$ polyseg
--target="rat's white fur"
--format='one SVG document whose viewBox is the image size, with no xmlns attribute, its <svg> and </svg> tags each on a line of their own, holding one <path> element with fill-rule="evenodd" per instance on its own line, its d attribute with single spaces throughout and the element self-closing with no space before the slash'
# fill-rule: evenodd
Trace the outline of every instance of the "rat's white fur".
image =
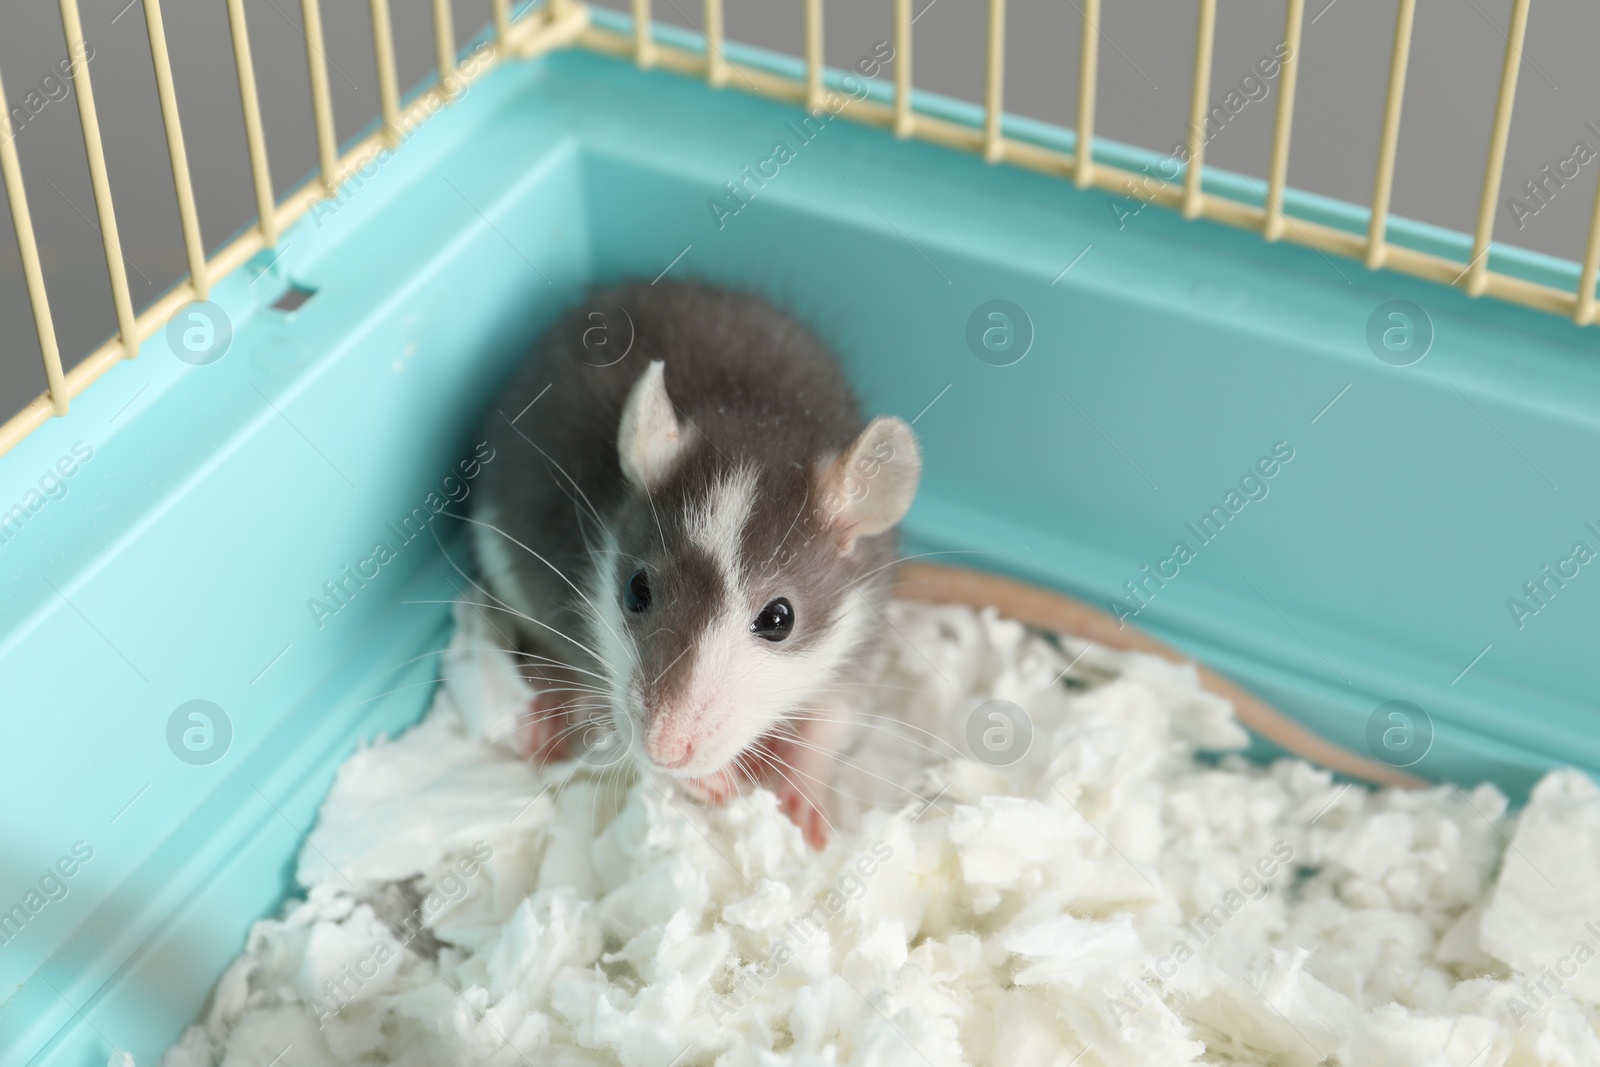
<svg viewBox="0 0 1600 1067">
<path fill-rule="evenodd" d="M 521 552 L 501 530 L 499 513 L 491 506 L 482 504 L 470 528 L 474 552 L 484 576 L 484 582 L 508 608 L 533 618 L 534 606 L 522 592 L 521 584 L 514 578 L 513 553 Z M 509 622 L 504 628 L 509 631 L 513 628 Z"/>
<path fill-rule="evenodd" d="M 697 778 L 717 772 L 797 708 L 814 707 L 838 669 L 867 636 L 872 609 L 860 592 L 848 590 L 830 631 L 804 649 L 782 648 L 751 633 L 751 621 L 774 590 L 752 584 L 759 576 L 748 574 L 741 561 L 740 540 L 755 500 L 756 472 L 741 466 L 715 483 L 687 523 L 691 539 L 708 553 L 724 580 L 721 589 L 699 591 L 714 598 L 712 621 L 686 655 L 693 655 L 690 679 L 674 706 L 660 708 L 638 750 L 649 766 L 674 776 Z M 805 601 L 796 597 L 797 632 L 811 624 Z M 680 766 L 673 766 L 679 753 L 692 748 L 692 756 Z M 639 701 L 636 695 L 625 705 L 638 714 Z M 635 680 L 630 690 L 637 695 L 645 681 Z M 620 612 L 607 622 L 620 626 Z"/>
<path fill-rule="evenodd" d="M 740 589 L 744 584 L 744 571 L 740 554 L 741 535 L 749 519 L 755 500 L 757 473 L 753 467 L 741 466 L 726 474 L 713 485 L 703 501 L 689 513 L 687 525 L 690 538 L 710 555 L 731 589 Z"/>
</svg>

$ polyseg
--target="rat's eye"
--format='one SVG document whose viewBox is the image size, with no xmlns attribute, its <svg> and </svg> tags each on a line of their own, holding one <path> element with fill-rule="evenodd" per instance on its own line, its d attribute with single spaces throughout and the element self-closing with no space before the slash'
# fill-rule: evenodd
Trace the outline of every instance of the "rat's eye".
<svg viewBox="0 0 1600 1067">
<path fill-rule="evenodd" d="M 651 603 L 651 592 L 647 571 L 642 568 L 633 572 L 624 585 L 623 596 L 625 605 L 629 611 L 636 613 L 645 611 Z"/>
<path fill-rule="evenodd" d="M 790 634 L 794 626 L 795 614 L 790 602 L 784 598 L 778 598 L 766 605 L 751 625 L 751 632 L 769 641 L 777 642 L 786 639 Z"/>
</svg>

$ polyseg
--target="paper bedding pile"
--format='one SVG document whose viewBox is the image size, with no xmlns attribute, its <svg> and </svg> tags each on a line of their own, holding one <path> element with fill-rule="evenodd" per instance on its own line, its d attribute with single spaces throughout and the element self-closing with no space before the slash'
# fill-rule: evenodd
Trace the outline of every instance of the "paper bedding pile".
<svg viewBox="0 0 1600 1067">
<path fill-rule="evenodd" d="M 1295 760 L 1259 767 L 1235 755 L 1197 759 L 1247 742 L 1227 703 L 1200 690 L 1191 668 L 1076 645 L 964 608 L 895 604 L 896 630 L 856 701 L 862 724 L 841 765 L 829 848 L 812 853 L 764 790 L 711 810 L 647 782 L 571 760 L 538 773 L 483 737 L 504 736 L 526 693 L 480 612 L 459 610 L 442 688 L 425 720 L 401 736 L 360 750 L 344 766 L 298 864 L 305 896 L 253 927 L 244 953 L 222 978 L 207 1015 L 165 1057 L 166 1067 L 364 1064 L 893 1067 L 1232 1064 L 1469 1067 L 1600 1065 L 1600 807 L 1595 786 L 1577 772 L 1548 775 L 1518 818 L 1496 789 L 1369 792 Z M 996 697 L 1025 708 L 1033 730 L 1025 758 L 1005 768 L 974 759 L 965 739 L 974 707 Z"/>
</svg>

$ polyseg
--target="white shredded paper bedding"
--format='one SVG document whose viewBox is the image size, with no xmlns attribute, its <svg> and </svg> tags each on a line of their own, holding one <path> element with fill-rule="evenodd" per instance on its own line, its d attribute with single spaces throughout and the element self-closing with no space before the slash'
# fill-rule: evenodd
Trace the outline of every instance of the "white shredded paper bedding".
<svg viewBox="0 0 1600 1067">
<path fill-rule="evenodd" d="M 1199 689 L 1192 668 L 1050 640 L 1010 621 L 960 608 L 895 604 L 896 631 L 856 701 L 862 721 L 841 765 L 829 848 L 811 852 L 765 790 L 708 809 L 650 783 L 570 761 L 537 773 L 497 743 L 527 697 L 498 636 L 476 612 L 459 610 L 443 687 L 425 719 L 400 737 L 364 748 L 346 762 L 298 864 L 304 895 L 252 929 L 244 952 L 221 979 L 206 1017 L 166 1054 L 165 1067 L 365 1064 L 889 1067 L 1233 1064 L 1464 1067 L 1600 1064 L 1600 790 L 1576 771 L 1549 774 L 1517 817 L 1496 788 L 1371 791 L 1294 760 L 1263 767 L 1223 753 L 1247 742 L 1227 703 Z M 973 708 L 994 698 L 1025 708 L 1034 734 L 1021 762 L 1002 768 L 974 759 L 965 741 Z"/>
</svg>

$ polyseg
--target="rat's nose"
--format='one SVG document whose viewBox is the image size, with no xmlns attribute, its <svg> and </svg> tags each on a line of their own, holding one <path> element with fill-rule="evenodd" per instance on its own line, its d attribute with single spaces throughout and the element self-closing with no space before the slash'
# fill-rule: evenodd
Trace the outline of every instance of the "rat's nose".
<svg viewBox="0 0 1600 1067">
<path fill-rule="evenodd" d="M 674 739 L 670 741 L 647 744 L 648 753 L 651 759 L 657 766 L 669 769 L 679 769 L 687 765 L 693 757 L 694 745 L 686 739 Z"/>
<path fill-rule="evenodd" d="M 694 745 L 692 737 L 685 731 L 670 725 L 668 716 L 656 715 L 648 731 L 645 744 L 647 755 L 656 766 L 668 769 L 678 769 L 687 765 L 693 757 Z"/>
</svg>

